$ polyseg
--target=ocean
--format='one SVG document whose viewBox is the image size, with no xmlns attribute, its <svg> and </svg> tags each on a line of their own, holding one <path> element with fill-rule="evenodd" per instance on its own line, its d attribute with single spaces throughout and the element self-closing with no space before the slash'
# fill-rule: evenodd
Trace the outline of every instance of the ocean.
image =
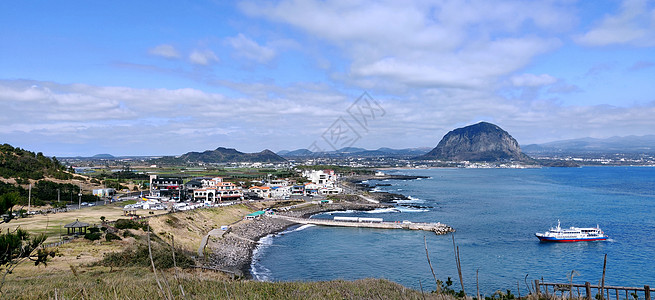
<svg viewBox="0 0 655 300">
<path fill-rule="evenodd" d="M 607 253 L 606 285 L 642 287 L 646 284 L 655 287 L 655 178 L 655 167 L 584 167 L 578 168 L 503 169 L 414 169 L 386 171 L 391 174 L 422 175 L 430 178 L 404 181 L 388 180 L 383 182 L 372 180 L 368 184 L 391 184 L 376 189 L 406 195 L 412 199 L 399 204 L 396 210 L 380 210 L 369 212 L 340 212 L 313 216 L 319 218 L 342 216 L 379 217 L 386 221 L 441 222 L 456 228 L 455 241 L 459 248 L 465 290 L 470 296 L 475 294 L 477 269 L 481 294 L 490 295 L 496 291 L 510 289 L 516 294 L 518 282 L 522 295 L 527 294 L 526 284 L 542 277 L 545 282 L 568 282 L 570 274 L 574 274 L 574 283 L 598 283 L 602 275 L 603 259 Z M 265 237 L 253 257 L 252 272 L 256 279 L 272 281 L 309 281 L 338 279 L 385 278 L 416 289 L 421 285 L 426 292 L 436 288 L 426 257 L 424 236 L 437 278 L 445 282 L 451 276 L 454 290 L 460 290 L 451 235 L 437 235 L 422 231 L 327 227 L 306 225 L 290 227 L 287 231 Z M 605 242 L 541 243 L 533 234 L 556 226 L 559 219 L 563 227 L 599 227 L 611 238 Z"/>
</svg>

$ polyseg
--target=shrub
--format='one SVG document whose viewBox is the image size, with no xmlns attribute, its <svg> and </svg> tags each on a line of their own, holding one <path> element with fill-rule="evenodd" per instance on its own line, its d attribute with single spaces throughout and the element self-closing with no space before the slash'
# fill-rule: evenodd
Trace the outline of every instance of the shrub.
<svg viewBox="0 0 655 300">
<path fill-rule="evenodd" d="M 97 227 L 89 227 L 88 230 L 89 233 L 97 233 L 101 230 Z"/>
<path fill-rule="evenodd" d="M 98 232 L 94 232 L 92 233 L 86 233 L 84 236 L 84 238 L 92 241 L 99 240 L 101 238 L 101 234 Z"/>
<path fill-rule="evenodd" d="M 118 229 L 146 229 L 146 225 L 145 223 L 137 222 L 133 220 L 127 219 L 119 219 L 115 222 L 114 226 Z"/>
<path fill-rule="evenodd" d="M 121 240 L 121 238 L 117 235 L 113 233 L 109 232 L 105 234 L 105 237 L 106 241 L 119 240 Z"/>
<path fill-rule="evenodd" d="M 100 263 L 102 265 L 112 267 L 127 267 L 132 266 L 149 267 L 151 263 L 150 261 L 148 247 L 147 245 L 140 244 L 135 247 L 131 247 L 119 252 L 114 252 L 106 253 Z M 170 247 L 152 243 L 152 252 L 154 264 L 158 268 L 170 268 L 174 266 Z M 194 266 L 195 262 L 187 255 L 183 251 L 176 249 L 175 253 L 177 266 L 183 268 L 188 268 Z"/>
</svg>

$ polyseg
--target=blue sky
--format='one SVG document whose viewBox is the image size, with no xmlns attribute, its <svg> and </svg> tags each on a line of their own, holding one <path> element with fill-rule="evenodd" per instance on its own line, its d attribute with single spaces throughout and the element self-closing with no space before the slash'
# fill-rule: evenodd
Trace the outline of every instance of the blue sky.
<svg viewBox="0 0 655 300">
<path fill-rule="evenodd" d="M 494 122 L 512 134 L 523 145 L 563 139 L 653 134 L 655 102 L 655 1 L 451 1 L 103 1 L 1 1 L 0 8 L 0 141 L 48 155 L 71 156 L 110 153 L 114 155 L 173 155 L 225 146 L 248 152 L 304 148 L 327 149 L 340 146 L 405 148 L 434 146 L 448 130 L 480 121 Z"/>
</svg>

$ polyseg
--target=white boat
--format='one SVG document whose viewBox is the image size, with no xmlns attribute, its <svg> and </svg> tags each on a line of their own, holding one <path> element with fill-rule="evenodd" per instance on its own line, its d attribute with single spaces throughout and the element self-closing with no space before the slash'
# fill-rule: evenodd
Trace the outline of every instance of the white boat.
<svg viewBox="0 0 655 300">
<path fill-rule="evenodd" d="M 560 221 L 558 219 L 558 224 L 556 228 L 551 228 L 550 230 L 543 233 L 535 233 L 535 235 L 540 241 L 547 242 L 568 242 L 591 241 L 600 241 L 607 240 L 608 236 L 600 229 L 598 225 L 594 228 L 585 228 L 571 227 L 567 229 L 562 229 L 560 225 Z"/>
</svg>

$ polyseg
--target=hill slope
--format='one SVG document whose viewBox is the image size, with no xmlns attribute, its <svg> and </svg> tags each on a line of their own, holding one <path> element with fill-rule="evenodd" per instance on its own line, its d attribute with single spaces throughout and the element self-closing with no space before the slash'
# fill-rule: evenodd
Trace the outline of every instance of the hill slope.
<svg viewBox="0 0 655 300">
<path fill-rule="evenodd" d="M 519 144 L 511 135 L 501 128 L 496 125 L 486 122 L 481 122 L 476 124 L 453 130 L 446 134 L 434 149 L 417 159 L 422 159 L 454 161 L 484 161 L 488 162 L 511 161 L 531 161 L 531 158 L 521 152 Z"/>
<path fill-rule="evenodd" d="M 46 176 L 50 176 L 59 179 L 69 179 L 73 176 L 64 172 L 65 168 L 55 157 L 51 158 L 44 156 L 41 152 L 36 153 L 19 148 L 15 148 L 8 144 L 4 144 L 0 146 L 0 177 L 9 178 L 15 178 L 39 180 Z"/>
</svg>

